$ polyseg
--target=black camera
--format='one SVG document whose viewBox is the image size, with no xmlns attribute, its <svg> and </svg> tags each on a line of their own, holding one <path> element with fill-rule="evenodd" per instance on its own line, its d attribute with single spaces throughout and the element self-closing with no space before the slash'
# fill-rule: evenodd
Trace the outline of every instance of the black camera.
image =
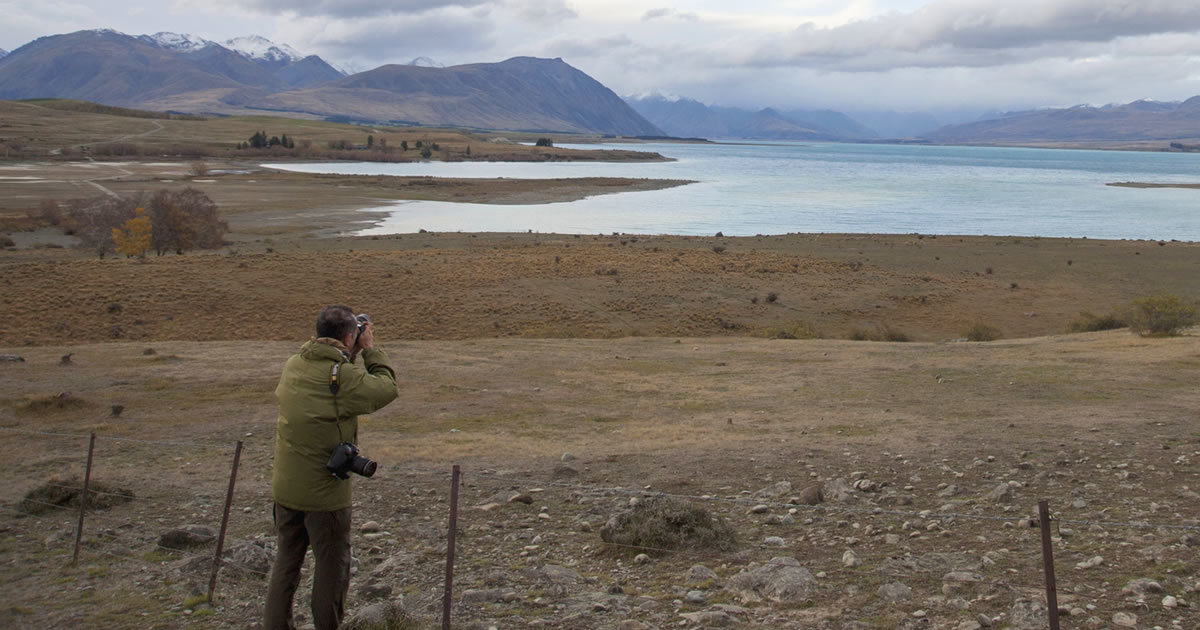
<svg viewBox="0 0 1200 630">
<path fill-rule="evenodd" d="M 355 316 L 357 323 L 358 321 L 357 328 L 356 340 L 365 331 L 367 324 L 371 322 L 370 315 L 363 313 Z"/>
<path fill-rule="evenodd" d="M 341 479 L 348 479 L 350 471 L 368 478 L 375 474 L 377 467 L 377 462 L 359 455 L 359 451 L 355 444 L 347 442 L 342 442 L 334 449 L 327 464 L 327 469 L 334 475 Z"/>
</svg>

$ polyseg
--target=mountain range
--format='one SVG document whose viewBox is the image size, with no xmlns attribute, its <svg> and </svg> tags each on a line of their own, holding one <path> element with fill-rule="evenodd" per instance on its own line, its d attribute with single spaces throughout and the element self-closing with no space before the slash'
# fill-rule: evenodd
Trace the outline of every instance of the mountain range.
<svg viewBox="0 0 1200 630">
<path fill-rule="evenodd" d="M 342 120 L 517 130 L 579 132 L 637 136 L 663 135 L 662 131 L 641 117 L 605 86 L 559 59 L 515 58 L 499 63 L 436 67 L 426 59 L 415 60 L 421 65 L 387 65 L 347 77 L 318 56 L 303 56 L 292 48 L 258 37 L 243 37 L 219 43 L 188 35 L 161 33 L 136 37 L 110 30 L 92 30 L 39 38 L 0 59 L 0 99 L 71 98 L 124 107 L 209 114 L 240 114 L 269 111 L 281 114 Z"/>
<path fill-rule="evenodd" d="M 857 140 L 878 138 L 879 134 L 842 113 L 830 110 L 800 110 L 784 111 L 768 108 L 755 111 L 737 108 L 709 106 L 689 98 L 669 98 L 659 95 L 642 97 L 630 97 L 625 99 L 637 112 L 671 136 L 686 137 L 785 140 Z"/>
<path fill-rule="evenodd" d="M 693 99 L 656 96 L 622 99 L 605 86 L 561 59 L 518 57 L 495 63 L 479 63 L 445 67 L 421 56 L 406 65 L 388 65 L 348 75 L 315 55 L 306 56 L 290 47 L 254 35 L 216 42 L 189 35 L 163 32 L 139 37 L 103 29 L 41 37 L 11 52 L 0 51 L 0 99 L 70 98 L 123 107 L 217 115 L 271 112 L 280 115 L 369 123 L 410 124 L 504 130 L 595 133 L 612 135 L 831 141 L 876 141 L 895 137 L 947 144 L 1011 144 L 1156 142 L 1200 139 L 1200 96 L 1177 104 L 1143 100 L 1122 105 L 1084 106 L 979 115 L 863 111 L 848 115 L 839 111 L 765 108 L 755 110 L 706 105 Z"/>
<path fill-rule="evenodd" d="M 989 119 L 963 124 L 947 126 L 926 134 L 925 138 L 932 142 L 952 144 L 963 143 L 1036 143 L 1118 141 L 1163 141 L 1200 138 L 1200 95 L 1181 102 L 1164 102 L 1140 100 L 1126 104 L 1097 107 L 1083 105 L 1062 109 L 1048 109 L 1007 113 Z"/>
</svg>

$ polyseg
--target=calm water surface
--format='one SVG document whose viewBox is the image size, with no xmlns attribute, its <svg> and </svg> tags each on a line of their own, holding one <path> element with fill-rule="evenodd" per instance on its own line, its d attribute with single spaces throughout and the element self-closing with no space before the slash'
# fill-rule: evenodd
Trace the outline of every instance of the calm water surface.
<svg viewBox="0 0 1200 630">
<path fill-rule="evenodd" d="M 698 183 L 666 190 L 605 195 L 574 202 L 533 205 L 498 205 L 437 202 L 398 202 L 365 212 L 387 213 L 383 221 L 359 234 L 386 234 L 418 231 L 525 231 L 571 233 L 713 234 L 744 235 L 807 232 L 972 234 L 1200 240 L 1200 189 L 1132 189 L 1104 186 L 1106 182 L 1131 181 L 1200 183 L 1200 154 L 995 148 L 832 144 L 705 145 L 653 144 L 636 147 L 677 159 L 662 163 L 517 163 L 489 162 L 380 164 L 376 163 L 273 164 L 273 168 L 320 173 L 461 177 L 556 178 L 595 176 L 691 179 Z"/>
</svg>

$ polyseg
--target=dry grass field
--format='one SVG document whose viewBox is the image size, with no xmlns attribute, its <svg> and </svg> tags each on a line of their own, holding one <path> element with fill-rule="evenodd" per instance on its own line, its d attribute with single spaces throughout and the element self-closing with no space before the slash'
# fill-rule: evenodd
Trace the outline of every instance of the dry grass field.
<svg viewBox="0 0 1200 630">
<path fill-rule="evenodd" d="M 442 585 L 451 465 L 465 471 L 456 576 L 455 628 L 607 628 L 750 627 L 843 630 L 1045 628 L 1040 542 L 1028 520 L 1040 498 L 1051 502 L 1063 628 L 1200 628 L 1200 420 L 1200 336 L 1142 338 L 1126 330 L 1063 334 L 1084 310 L 1102 316 L 1145 296 L 1172 293 L 1193 304 L 1200 294 L 1200 244 L 976 236 L 798 234 L 757 237 L 430 233 L 320 239 L 354 229 L 362 207 L 397 198 L 530 202 L 681 183 L 638 180 L 488 181 L 326 177 L 267 172 L 241 160 L 213 160 L 205 176 L 180 161 L 79 162 L 47 160 L 0 163 L 0 231 L 16 244 L 0 252 L 0 355 L 19 355 L 24 361 L 0 360 L 0 430 L 11 454 L 0 461 L 0 626 L 39 628 L 254 628 L 259 621 L 271 541 L 269 480 L 276 409 L 272 392 L 282 363 L 307 337 L 319 307 L 340 302 L 373 315 L 379 342 L 397 365 L 401 397 L 363 422 L 358 444 L 382 465 L 375 479 L 356 479 L 355 523 L 379 526 L 356 534 L 350 609 L 399 600 L 434 627 Z M 98 257 L 24 215 L 38 200 L 198 186 L 219 202 L 232 230 L 221 250 L 135 259 Z M 599 531 L 609 517 L 661 491 L 728 521 L 738 540 L 730 551 L 629 549 L 603 543 Z M 46 124 L 30 142 L 40 150 L 126 136 L 200 142 L 218 127 L 249 135 L 260 122 L 100 118 L 87 136 L 58 135 L 53 111 L 29 112 L 22 125 Z M 228 533 L 233 565 L 222 570 L 214 603 L 204 602 L 212 541 L 171 549 L 160 535 L 187 525 L 218 527 L 235 440 L 245 442 Z M 738 590 L 748 571 L 782 566 L 792 558 L 812 574 L 811 588 L 791 597 Z M 90 432 L 98 434 L 93 478 L 106 488 L 87 517 L 79 563 L 71 563 L 78 506 L 65 498 L 83 471 Z M 318 133 L 327 123 L 269 119 L 267 132 Z M 970 329 L 992 328 L 1001 339 L 985 343 L 963 341 Z M 310 582 L 297 595 L 303 625 Z M 819 486 L 821 503 L 801 502 Z"/>
<path fill-rule="evenodd" d="M 1019 524 L 1044 497 L 1064 523 L 1055 535 L 1060 603 L 1072 614 L 1064 627 L 1105 627 L 1117 613 L 1136 613 L 1139 627 L 1196 628 L 1194 609 L 1162 607 L 1163 593 L 1123 594 L 1128 581 L 1146 577 L 1187 603 L 1200 583 L 1196 532 L 1159 526 L 1198 526 L 1198 337 L 1144 339 L 1119 331 L 987 343 L 873 343 L 821 340 L 624 338 L 615 340 L 499 339 L 406 342 L 381 321 L 382 344 L 399 366 L 400 399 L 364 421 L 358 443 L 381 464 L 380 475 L 357 483 L 356 523 L 378 522 L 383 534 L 357 534 L 351 609 L 376 601 L 380 584 L 432 621 L 439 602 L 450 464 L 465 469 L 456 582 L 458 593 L 494 589 L 514 594 L 506 604 L 471 598 L 455 606 L 456 627 L 612 628 L 629 619 L 653 627 L 675 626 L 690 614 L 722 612 L 749 628 L 908 628 L 920 609 L 932 628 L 959 628 L 983 615 L 1000 627 L 1033 627 L 1021 612 L 1040 601 L 1041 574 L 1037 531 Z M 164 628 L 252 627 L 262 602 L 263 578 L 249 570 L 224 569 L 213 608 L 199 602 L 209 577 L 201 560 L 212 544 L 175 552 L 155 546 L 161 532 L 188 524 L 217 525 L 234 440 L 245 442 L 230 529 L 231 545 L 240 548 L 270 539 L 269 479 L 275 373 L 296 342 L 152 342 L 0 348 L 24 354 L 27 362 L 0 364 L 0 430 L 28 457 L 3 460 L 5 514 L 0 516 L 4 624 L 14 627 Z M 669 492 L 728 520 L 739 536 L 736 550 L 654 553 L 649 565 L 632 562 L 635 552 L 604 546 L 595 531 L 629 496 Z M 25 493 L 83 468 L 89 431 L 99 432 L 95 479 L 134 492 L 135 500 L 90 514 L 79 564 L 69 565 L 75 512 L 68 508 L 26 517 L 11 513 Z M 777 556 L 793 556 L 818 577 L 818 590 L 801 603 L 744 602 L 724 588 L 739 571 Z M 798 489 L 841 479 L 875 484 L 785 518 L 788 493 L 774 499 L 749 494 L 784 480 Z M 889 603 L 875 592 L 895 581 L 912 588 L 912 599 Z M 718 577 L 695 586 L 685 577 L 695 563 L 712 568 Z M 567 566 L 578 581 L 547 583 L 545 565 Z M 943 574 L 957 566 L 981 577 L 979 583 L 946 582 Z M 62 408 L 34 404 L 65 391 L 77 402 Z M 706 603 L 678 602 L 692 588 L 705 592 Z M 1012 496 L 994 500 L 985 495 L 1007 482 Z M 521 492 L 533 497 L 532 505 L 503 502 Z M 847 549 L 863 564 L 844 564 Z M 1075 568 L 1099 555 L 1100 566 Z"/>
</svg>

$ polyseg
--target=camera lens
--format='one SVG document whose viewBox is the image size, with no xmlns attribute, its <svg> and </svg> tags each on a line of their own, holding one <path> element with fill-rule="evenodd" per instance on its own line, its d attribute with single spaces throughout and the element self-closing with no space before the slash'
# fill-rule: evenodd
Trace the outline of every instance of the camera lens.
<svg viewBox="0 0 1200 630">
<path fill-rule="evenodd" d="M 371 477 L 375 474 L 377 467 L 377 462 L 371 460 L 367 460 L 365 464 L 362 466 L 362 470 L 360 474 L 365 477 Z"/>
</svg>

